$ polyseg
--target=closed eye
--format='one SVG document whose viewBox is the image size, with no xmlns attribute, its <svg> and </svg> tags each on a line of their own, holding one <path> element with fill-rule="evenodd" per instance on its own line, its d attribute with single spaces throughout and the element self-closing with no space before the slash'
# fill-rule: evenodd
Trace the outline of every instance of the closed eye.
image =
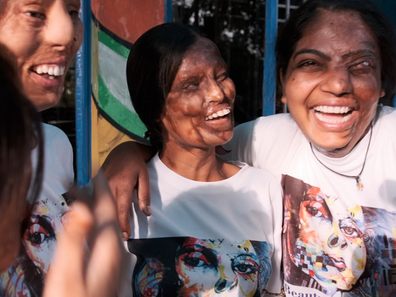
<svg viewBox="0 0 396 297">
<path fill-rule="evenodd" d="M 69 11 L 69 13 L 72 18 L 76 18 L 79 17 L 79 11 L 77 10 L 73 10 Z"/>
<path fill-rule="evenodd" d="M 303 61 L 303 62 L 299 64 L 299 68 L 307 67 L 311 67 L 318 66 L 318 65 L 315 61 L 311 60 L 307 60 L 309 61 Z"/>
<path fill-rule="evenodd" d="M 228 74 L 229 73 L 226 72 L 222 73 L 215 78 L 220 81 L 227 79 L 225 78 L 228 78 Z"/>
<path fill-rule="evenodd" d="M 46 18 L 45 14 L 42 13 L 37 11 L 29 11 L 25 13 L 27 14 L 27 15 L 33 18 L 36 18 L 41 20 L 45 20 Z"/>
</svg>

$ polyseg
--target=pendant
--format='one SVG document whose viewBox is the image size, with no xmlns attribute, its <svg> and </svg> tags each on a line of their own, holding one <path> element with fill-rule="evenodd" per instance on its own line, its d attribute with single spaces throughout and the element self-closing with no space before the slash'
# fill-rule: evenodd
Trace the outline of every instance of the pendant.
<svg viewBox="0 0 396 297">
<path fill-rule="evenodd" d="M 355 177 L 357 183 L 357 187 L 359 191 L 362 191 L 364 187 L 363 183 L 361 181 L 360 175 L 359 175 Z"/>
</svg>

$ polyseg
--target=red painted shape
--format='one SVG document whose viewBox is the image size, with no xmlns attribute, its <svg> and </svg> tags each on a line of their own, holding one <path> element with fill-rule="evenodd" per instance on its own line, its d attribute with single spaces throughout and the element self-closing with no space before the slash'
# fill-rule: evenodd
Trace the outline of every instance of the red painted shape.
<svg viewBox="0 0 396 297">
<path fill-rule="evenodd" d="M 134 43 L 138 37 L 149 29 L 159 24 L 164 23 L 164 0 L 92 0 L 91 3 L 92 7 L 92 11 L 94 15 L 102 25 L 121 38 L 130 42 Z"/>
</svg>

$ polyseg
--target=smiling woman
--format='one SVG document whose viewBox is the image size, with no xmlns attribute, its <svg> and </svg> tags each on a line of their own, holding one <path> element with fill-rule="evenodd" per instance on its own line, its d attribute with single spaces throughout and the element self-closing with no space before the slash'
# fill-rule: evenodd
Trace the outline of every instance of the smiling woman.
<svg viewBox="0 0 396 297">
<path fill-rule="evenodd" d="M 42 0 L 34 2 L 23 0 L 7 0 L 3 6 L 0 21 L 0 43 L 4 44 L 12 53 L 15 57 L 15 62 L 24 91 L 39 111 L 53 106 L 58 102 L 63 91 L 63 85 L 66 71 L 82 42 L 83 28 L 78 15 L 80 6 L 80 0 L 56 0 L 46 1 Z"/>
<path fill-rule="evenodd" d="M 22 90 L 31 103 L 40 111 L 50 108 L 58 103 L 62 94 L 65 77 L 70 64 L 82 42 L 83 32 L 83 27 L 78 15 L 80 4 L 80 0 L 39 0 L 35 1 L 21 0 L 2 0 L 0 8 L 0 43 L 5 46 L 12 56 L 10 60 L 15 68 Z M 23 292 L 32 296 L 41 295 L 44 279 L 49 267 L 62 223 L 61 219 L 63 214 L 68 208 L 62 194 L 68 191 L 74 180 L 72 148 L 65 134 L 55 127 L 43 124 L 45 157 L 44 164 L 44 173 L 42 190 L 32 211 L 32 217 L 26 219 L 28 228 L 24 233 L 23 248 L 20 254 L 12 266 L 0 276 L 0 291 L 5 290 L 6 295 L 14 296 Z M 37 164 L 37 158 L 33 154 L 32 159 L 33 169 Z"/>
<path fill-rule="evenodd" d="M 375 37 L 368 26 L 355 11 L 334 12 L 323 10 L 319 19 L 315 23 L 315 27 L 310 29 L 310 34 L 303 36 L 296 44 L 295 51 L 290 60 L 287 69 L 282 69 L 281 79 L 283 88 L 282 102 L 286 103 L 296 122 L 301 130 L 317 149 L 326 155 L 337 157 L 344 157 L 369 130 L 370 124 L 375 114 L 379 99 L 385 95 L 381 82 L 381 53 Z"/>
<path fill-rule="evenodd" d="M 275 293 L 281 292 L 280 259 L 280 232 L 281 194 L 279 185 L 267 172 L 254 169 L 243 163 L 227 163 L 215 155 L 215 149 L 230 140 L 233 134 L 235 89 L 233 82 L 228 75 L 227 66 L 222 58 L 216 45 L 195 28 L 175 23 L 167 23 L 150 29 L 137 40 L 129 54 L 127 66 L 127 80 L 132 101 L 136 111 L 150 132 L 150 141 L 159 152 L 148 165 L 151 179 L 152 215 L 147 220 L 134 202 L 133 233 L 128 242 L 128 250 L 139 259 L 137 263 L 130 261 L 132 274 L 127 277 L 128 281 L 125 285 L 126 296 L 142 296 L 208 296 L 214 294 L 222 296 L 236 295 L 241 296 L 261 296 L 265 290 Z M 274 214 L 279 214 L 277 221 Z"/>
<path fill-rule="evenodd" d="M 395 94 L 396 78 L 394 70 L 396 66 L 396 40 L 391 26 L 386 19 L 370 1 L 340 0 L 309 0 L 290 16 L 278 36 L 277 45 L 278 94 L 288 106 L 290 113 L 263 118 L 236 128 L 234 138 L 225 148 L 232 150 L 229 158 L 241 159 L 258 167 L 267 169 L 281 179 L 284 190 L 284 216 L 283 257 L 286 294 L 290 296 L 301 294 L 320 294 L 326 296 L 349 294 L 353 296 L 395 296 L 395 281 L 388 278 L 394 269 L 387 265 L 395 260 L 393 255 L 383 252 L 389 246 L 393 253 L 396 241 L 394 236 L 396 206 L 394 199 L 396 176 L 394 171 L 396 140 L 394 130 L 396 123 L 396 111 L 392 108 L 380 106 L 379 101 L 391 99 Z"/>
<path fill-rule="evenodd" d="M 242 160 L 253 166 L 268 170 L 282 181 L 284 195 L 283 266 L 285 281 L 285 291 L 288 296 L 394 296 L 396 281 L 390 277 L 396 272 L 394 268 L 396 249 L 395 229 L 396 157 L 396 109 L 378 104 L 393 98 L 396 90 L 396 38 L 391 25 L 370 0 L 307 0 L 301 7 L 294 11 L 279 33 L 276 47 L 277 69 L 277 94 L 288 106 L 291 113 L 259 118 L 253 122 L 242 124 L 235 128 L 233 139 L 223 147 L 231 152 L 225 157 L 230 160 Z M 143 158 L 139 155 L 134 160 L 134 168 L 120 173 L 121 177 L 130 176 L 134 180 L 139 176 L 139 192 L 145 193 L 143 177 L 147 172 L 138 166 Z M 118 197 L 121 205 L 128 195 L 118 188 L 124 197 Z M 140 149 L 129 150 L 136 154 Z"/>
</svg>

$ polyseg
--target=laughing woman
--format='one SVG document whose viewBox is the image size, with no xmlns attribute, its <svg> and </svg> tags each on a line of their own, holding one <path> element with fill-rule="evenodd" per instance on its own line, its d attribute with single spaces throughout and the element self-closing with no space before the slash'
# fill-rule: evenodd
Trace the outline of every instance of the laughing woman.
<svg viewBox="0 0 396 297">
<path fill-rule="evenodd" d="M 370 0 L 308 0 L 291 14 L 278 36 L 276 52 L 277 60 L 278 94 L 288 106 L 290 113 L 264 117 L 237 127 L 233 139 L 225 148 L 232 151 L 227 158 L 242 160 L 253 166 L 267 170 L 282 180 L 284 191 L 284 209 L 283 264 L 285 283 L 285 293 L 289 296 L 396 296 L 395 268 L 396 188 L 396 110 L 378 103 L 394 98 L 396 83 L 396 40 L 391 25 Z M 145 184 L 139 181 L 139 188 Z M 123 171 L 119 176 L 127 176 Z M 135 171 L 131 176 L 139 176 Z"/>
<path fill-rule="evenodd" d="M 29 101 L 40 111 L 53 107 L 59 102 L 63 91 L 66 73 L 76 53 L 82 42 L 83 32 L 83 26 L 78 14 L 80 7 L 80 0 L 39 0 L 35 1 L 15 0 L 0 0 L 0 43 L 12 54 L 21 89 Z M 51 125 L 43 124 L 44 144 L 44 161 L 42 189 L 32 211 L 32 216 L 25 218 L 27 228 L 24 230 L 21 253 L 10 268 L 0 275 L 0 291 L 4 291 L 6 296 L 18 296 L 22 294 L 28 296 L 41 296 L 44 280 L 49 268 L 63 221 L 63 214 L 69 208 L 61 195 L 69 190 L 74 178 L 73 167 L 73 154 L 71 145 L 66 135 L 59 129 Z M 33 167 L 37 162 L 37 158 L 33 157 L 32 161 Z"/>
<path fill-rule="evenodd" d="M 233 110 L 236 88 L 227 73 L 227 67 L 215 44 L 194 28 L 170 23 L 158 26 L 144 33 L 134 45 L 128 59 L 127 78 L 131 98 L 135 109 L 149 130 L 151 144 L 158 149 L 158 153 L 148 164 L 151 179 L 152 215 L 148 218 L 140 211 L 135 198 L 133 230 L 127 248 L 138 258 L 131 277 L 134 296 L 207 296 L 213 294 L 243 296 L 260 296 L 266 292 L 279 293 L 281 285 L 280 268 L 281 194 L 279 182 L 266 172 L 252 168 L 243 163 L 228 163 L 216 157 L 215 148 L 230 140 L 233 134 Z"/>
</svg>

